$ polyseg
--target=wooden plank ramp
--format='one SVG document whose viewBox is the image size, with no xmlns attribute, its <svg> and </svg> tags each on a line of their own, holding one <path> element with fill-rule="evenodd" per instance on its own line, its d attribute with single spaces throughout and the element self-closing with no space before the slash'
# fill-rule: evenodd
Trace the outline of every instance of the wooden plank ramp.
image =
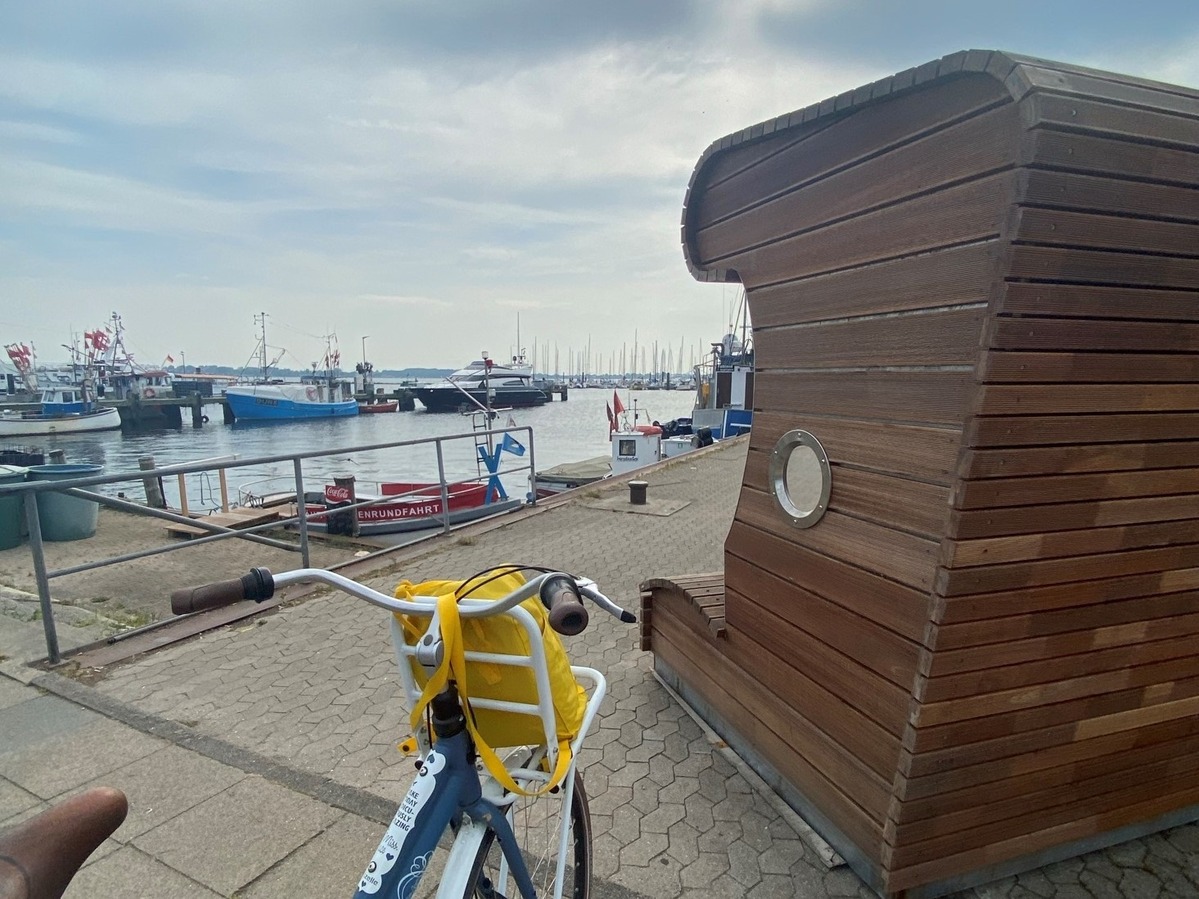
<svg viewBox="0 0 1199 899">
<path fill-rule="evenodd" d="M 201 520 L 210 525 L 238 530 L 249 528 L 272 521 L 280 519 L 283 511 L 277 508 L 238 508 L 206 515 L 193 515 L 192 517 Z M 188 539 L 209 535 L 213 532 L 204 528 L 175 523 L 167 523 L 165 527 L 170 536 Z"/>
</svg>

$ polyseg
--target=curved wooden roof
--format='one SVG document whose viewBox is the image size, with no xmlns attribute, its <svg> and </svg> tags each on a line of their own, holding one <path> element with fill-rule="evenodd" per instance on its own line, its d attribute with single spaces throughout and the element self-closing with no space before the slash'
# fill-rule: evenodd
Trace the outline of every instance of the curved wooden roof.
<svg viewBox="0 0 1199 899">
<path fill-rule="evenodd" d="M 1164 110 L 1196 116 L 1192 133 L 1172 141 L 1169 135 L 1161 135 L 1162 144 L 1193 147 L 1199 137 L 1199 90 L 995 50 L 975 49 L 960 51 L 741 130 L 714 141 L 699 158 L 689 182 L 682 215 L 682 243 L 686 262 L 694 277 L 699 281 L 740 282 L 737 272 L 718 268 L 704 269 L 693 255 L 693 237 L 689 212 L 698 187 L 701 192 L 706 168 L 726 151 L 768 138 L 785 131 L 810 126 L 817 121 L 843 116 L 869 104 L 967 74 L 986 74 L 1003 85 L 1016 103 L 1033 93 L 1041 92 L 1109 99 L 1132 106 Z"/>
</svg>

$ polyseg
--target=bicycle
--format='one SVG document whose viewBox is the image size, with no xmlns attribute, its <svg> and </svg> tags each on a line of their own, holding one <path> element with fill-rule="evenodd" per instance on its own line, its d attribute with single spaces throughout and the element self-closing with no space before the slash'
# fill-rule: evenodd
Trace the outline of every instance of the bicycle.
<svg viewBox="0 0 1199 899">
<path fill-rule="evenodd" d="M 607 690 L 604 676 L 590 667 L 569 666 L 574 678 L 584 686 L 586 703 L 577 734 L 560 746 L 542 632 L 535 618 L 522 603 L 537 596 L 547 611 L 547 625 L 562 634 L 579 634 L 589 623 L 583 597 L 624 622 L 633 623 L 637 618 L 605 597 L 591 580 L 528 566 L 506 566 L 502 569 L 541 572 L 499 599 L 458 598 L 451 605 L 463 620 L 508 614 L 528 636 L 528 655 L 464 651 L 465 661 L 527 669 L 536 681 L 536 704 L 503 698 L 460 697 L 455 679 L 433 694 L 425 720 L 416 728 L 417 774 L 358 883 L 355 899 L 433 895 L 455 899 L 537 899 L 543 897 L 586 899 L 590 896 L 592 839 L 589 809 L 581 772 L 577 770 L 577 756 Z M 444 640 L 437 596 L 397 599 L 324 569 L 300 569 L 278 575 L 257 567 L 244 577 L 172 593 L 172 610 L 179 615 L 250 599 L 261 603 L 289 584 L 318 581 L 391 612 L 392 640 L 408 702 L 417 704 L 424 689 L 414 674 L 422 669 L 430 679 L 453 647 Z M 489 711 L 537 717 L 541 725 L 540 742 L 509 750 L 498 773 L 487 767 L 472 736 L 476 715 Z M 419 640 L 405 636 L 399 615 L 429 619 Z M 447 851 L 436 857 L 438 843 L 446 833 L 453 840 Z"/>
</svg>

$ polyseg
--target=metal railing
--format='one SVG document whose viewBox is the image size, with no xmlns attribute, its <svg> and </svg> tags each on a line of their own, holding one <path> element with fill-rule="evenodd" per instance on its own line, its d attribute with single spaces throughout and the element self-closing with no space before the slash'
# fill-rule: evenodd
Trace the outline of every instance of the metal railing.
<svg viewBox="0 0 1199 899">
<path fill-rule="evenodd" d="M 451 442 L 471 440 L 477 449 L 509 434 L 523 434 L 526 441 L 527 462 L 492 471 L 476 467 L 475 475 L 456 478 L 456 482 L 483 481 L 527 471 L 530 487 L 525 501 L 535 505 L 535 446 L 531 426 L 479 430 L 446 436 L 250 458 L 225 457 L 119 473 L 58 480 L 25 481 L 0 484 L 0 498 L 17 494 L 24 499 L 25 518 L 46 642 L 48 662 L 57 665 L 61 660 L 49 586 L 53 579 L 235 537 L 302 555 L 302 567 L 310 567 L 308 510 L 305 498 L 303 462 L 309 460 L 337 455 L 434 446 L 441 501 L 441 534 L 452 529 L 444 447 Z M 92 488 L 129 481 L 143 482 L 151 478 L 178 476 L 182 487 L 184 475 L 220 470 L 223 481 L 225 470 L 281 463 L 292 462 L 296 515 L 238 529 L 205 522 L 203 517 L 192 517 L 96 492 Z M 210 532 L 184 543 L 165 544 L 83 564 L 51 570 L 47 569 L 37 495 L 50 492 L 61 493 L 120 510 Z M 413 493 L 367 499 L 329 509 L 322 516 L 400 500 Z M 298 534 L 298 544 L 264 536 L 259 532 L 294 526 Z M 421 490 L 434 488 L 432 482 Z"/>
</svg>

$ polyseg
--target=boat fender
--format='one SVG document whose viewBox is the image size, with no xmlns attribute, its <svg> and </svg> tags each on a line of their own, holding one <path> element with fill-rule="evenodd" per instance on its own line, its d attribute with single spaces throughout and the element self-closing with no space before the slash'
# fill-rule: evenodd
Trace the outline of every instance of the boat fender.
<svg viewBox="0 0 1199 899">
<path fill-rule="evenodd" d="M 147 387 L 142 390 L 142 397 L 146 399 L 150 399 L 155 398 L 156 394 L 155 390 L 151 387 Z"/>
<path fill-rule="evenodd" d="M 634 429 L 643 435 L 660 435 L 662 431 L 661 427 L 654 425 L 639 425 Z"/>
<path fill-rule="evenodd" d="M 209 417 L 206 415 L 202 415 L 201 418 L 202 423 L 209 423 Z"/>
</svg>

